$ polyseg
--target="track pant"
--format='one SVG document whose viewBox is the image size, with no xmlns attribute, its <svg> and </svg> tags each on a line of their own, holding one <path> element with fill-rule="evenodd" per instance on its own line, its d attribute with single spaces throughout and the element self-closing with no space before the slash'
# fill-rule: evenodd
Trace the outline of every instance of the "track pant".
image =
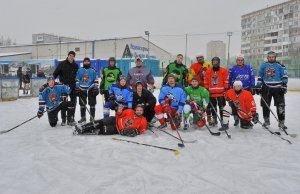
<svg viewBox="0 0 300 194">
<path fill-rule="evenodd" d="M 285 119 L 285 99 L 284 94 L 280 89 L 270 88 L 264 85 L 262 88 L 262 97 L 264 98 L 270 108 L 272 97 L 274 100 L 274 105 L 276 106 L 277 110 L 277 114 L 279 121 L 284 121 Z M 264 119 L 269 118 L 270 116 L 270 109 L 266 106 L 265 102 L 261 99 L 261 102 L 260 102 L 263 109 L 263 115 Z"/>
<path fill-rule="evenodd" d="M 116 117 L 112 117 L 114 116 L 106 118 L 99 120 L 95 120 L 96 128 L 94 126 L 92 122 L 86 124 L 82 126 L 83 130 L 85 133 L 89 133 L 93 131 L 98 131 L 98 135 L 110 135 L 119 134 L 119 133 L 116 127 Z"/>
<path fill-rule="evenodd" d="M 61 116 L 63 121 L 65 122 L 66 120 L 66 113 L 68 113 L 67 116 L 67 120 L 70 121 L 74 120 L 76 106 L 77 100 L 75 91 L 72 88 L 70 95 L 69 93 L 70 98 L 70 102 L 67 102 L 63 108 L 61 110 Z"/>
<path fill-rule="evenodd" d="M 153 119 L 155 115 L 155 111 L 154 109 L 155 105 L 150 105 L 145 107 L 143 116 L 146 118 L 147 122 L 149 122 Z"/>
</svg>

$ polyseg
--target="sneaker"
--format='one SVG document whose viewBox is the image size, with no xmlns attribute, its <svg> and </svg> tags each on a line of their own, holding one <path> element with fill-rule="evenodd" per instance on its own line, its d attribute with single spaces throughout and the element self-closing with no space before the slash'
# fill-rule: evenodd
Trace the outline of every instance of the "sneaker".
<svg viewBox="0 0 300 194">
<path fill-rule="evenodd" d="M 270 126 L 270 122 L 269 118 L 264 118 L 265 123 L 264 121 L 263 126 L 265 127 L 269 127 Z"/>
<path fill-rule="evenodd" d="M 87 122 L 86 121 L 86 117 L 82 117 L 78 122 L 80 124 Z"/>
<path fill-rule="evenodd" d="M 278 126 L 280 128 L 286 130 L 287 128 L 284 123 L 284 119 L 283 121 L 279 121 Z"/>
<path fill-rule="evenodd" d="M 224 131 L 229 129 L 229 128 L 228 124 L 222 124 L 221 128 L 219 128 L 219 131 Z"/>
<path fill-rule="evenodd" d="M 167 127 L 167 123 L 166 122 L 157 127 L 158 129 L 162 129 Z"/>
</svg>

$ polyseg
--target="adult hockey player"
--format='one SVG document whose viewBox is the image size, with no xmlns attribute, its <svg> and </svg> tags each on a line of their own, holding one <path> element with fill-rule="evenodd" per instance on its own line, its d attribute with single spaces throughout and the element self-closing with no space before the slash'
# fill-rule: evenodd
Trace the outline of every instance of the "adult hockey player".
<svg viewBox="0 0 300 194">
<path fill-rule="evenodd" d="M 75 57 L 76 55 L 74 51 L 69 51 L 67 59 L 59 63 L 55 70 L 54 69 L 53 75 L 55 79 L 59 77 L 60 82 L 70 87 L 71 90 L 70 97 L 71 100 L 67 108 L 63 108 L 62 111 L 61 109 L 62 113 L 67 111 L 67 109 L 71 109 L 68 112 L 67 120 L 67 124 L 71 125 L 75 125 L 76 123 L 74 119 L 76 106 L 77 101 L 76 100 L 75 86 L 76 84 L 76 77 L 78 69 L 78 65 L 75 62 Z M 66 120 L 62 119 L 62 126 L 66 125 Z"/>
<path fill-rule="evenodd" d="M 155 112 L 159 121 L 161 125 L 160 124 L 159 128 L 163 128 L 167 126 L 166 121 L 167 120 L 163 117 L 165 112 L 168 116 L 171 116 L 170 120 L 171 128 L 174 130 L 179 127 L 180 127 L 182 111 L 183 111 L 183 107 L 185 104 L 186 99 L 185 94 L 183 87 L 175 82 L 175 75 L 171 74 L 169 74 L 167 84 L 163 85 L 160 91 L 160 93 L 158 99 L 160 104 L 155 106 Z M 172 121 L 173 119 L 174 123 Z"/>
<path fill-rule="evenodd" d="M 144 110 L 143 116 L 145 117 L 149 125 L 151 125 L 151 123 L 150 123 L 154 117 L 155 113 L 154 108 L 156 104 L 156 99 L 151 92 L 143 88 L 143 83 L 139 81 L 137 82 L 136 83 L 136 87 L 134 92 L 133 93 L 133 108 L 135 108 L 137 106 L 142 104 L 145 107 Z"/>
<path fill-rule="evenodd" d="M 254 96 L 255 92 L 253 88 L 254 88 L 255 84 L 255 77 L 251 66 L 247 64 L 244 64 L 244 58 L 242 55 L 238 55 L 236 59 L 236 65 L 229 69 L 229 82 L 230 88 L 232 88 L 235 81 L 240 80 L 243 84 L 243 89 L 250 91 Z M 234 124 L 236 127 L 239 123 L 239 118 L 235 111 L 233 111 L 234 118 L 235 122 Z"/>
<path fill-rule="evenodd" d="M 244 129 L 248 129 L 252 128 L 251 120 L 255 123 L 259 122 L 258 121 L 258 115 L 256 112 L 256 104 L 252 94 L 248 91 L 244 89 L 243 90 L 243 86 L 242 81 L 235 81 L 233 85 L 233 88 L 228 90 L 225 94 L 225 98 L 229 103 L 224 107 L 223 112 L 223 120 L 222 127 L 218 130 L 222 131 L 227 130 L 229 127 L 229 118 L 235 111 L 238 116 L 240 120 L 240 127 Z"/>
<path fill-rule="evenodd" d="M 188 71 L 185 65 L 183 64 L 182 63 L 183 59 L 183 55 L 182 54 L 178 54 L 175 61 L 174 62 L 169 64 L 166 68 L 166 71 L 164 75 L 163 81 L 163 85 L 167 83 L 168 79 L 168 76 L 171 74 L 175 75 L 175 79 L 176 83 L 181 85 L 184 87 L 188 86 L 187 85 L 187 81 Z"/>
<path fill-rule="evenodd" d="M 238 80 L 242 81 L 243 85 L 243 89 L 250 91 L 253 95 L 254 93 L 253 88 L 255 85 L 255 77 L 251 66 L 247 64 L 244 64 L 244 58 L 242 55 L 238 55 L 236 59 L 236 65 L 232 66 L 229 70 L 229 84 L 231 89 L 233 87 L 233 83 Z"/>
<path fill-rule="evenodd" d="M 46 109 L 48 114 L 48 119 L 51 127 L 55 127 L 57 125 L 58 117 L 58 113 L 64 106 L 63 102 L 64 103 L 66 103 L 67 99 L 67 95 L 69 95 L 71 91 L 69 87 L 65 85 L 61 84 L 55 84 L 54 77 L 50 76 L 47 81 L 47 85 L 43 89 L 43 90 L 39 92 L 39 109 L 37 113 L 38 118 L 42 118 L 46 105 Z M 70 109 L 67 110 L 70 111 Z"/>
<path fill-rule="evenodd" d="M 141 57 L 137 56 L 135 59 L 135 61 L 136 67 L 132 67 L 129 71 L 127 77 L 127 83 L 132 87 L 130 88 L 135 89 L 136 87 L 136 82 L 140 81 L 143 85 L 144 88 L 149 90 L 152 94 L 154 91 L 154 78 L 149 67 L 147 67 L 143 66 L 143 61 Z"/>
<path fill-rule="evenodd" d="M 205 74 L 207 70 L 207 69 L 212 67 L 211 63 L 207 61 L 204 61 L 204 55 L 202 54 L 197 54 L 196 57 L 197 62 L 193 63 L 190 67 L 188 78 L 188 84 L 191 85 L 192 80 L 195 76 L 197 77 L 199 81 L 199 85 L 203 87 L 204 87 L 204 80 Z"/>
<path fill-rule="evenodd" d="M 265 103 L 261 98 L 261 105 L 263 109 L 264 126 L 268 127 L 270 124 L 270 109 L 269 109 L 271 102 L 272 98 L 274 98 L 274 104 L 277 108 L 277 114 L 279 121 L 278 126 L 281 128 L 288 129 L 285 125 L 285 99 L 284 95 L 285 95 L 287 91 L 288 75 L 285 66 L 276 61 L 276 53 L 272 51 L 267 54 L 267 62 L 263 63 L 259 71 L 256 88 L 256 93 L 261 95 L 262 98 L 267 102 L 268 106 Z"/>
<path fill-rule="evenodd" d="M 205 118 L 206 116 L 205 112 L 209 102 L 209 93 L 204 87 L 200 86 L 198 77 L 194 77 L 191 81 L 191 86 L 189 86 L 185 88 L 186 94 L 186 104 L 185 104 L 183 109 L 184 121 L 184 128 L 186 131 L 189 127 L 189 119 L 191 112 L 193 115 L 193 124 L 195 124 L 200 128 L 204 126 L 206 122 Z"/>
<path fill-rule="evenodd" d="M 224 92 L 229 88 L 228 81 L 228 72 L 225 68 L 221 67 L 220 66 L 220 59 L 219 57 L 215 57 L 212 59 L 212 63 L 213 67 L 208 69 L 206 73 L 204 84 L 205 84 L 205 88 L 209 91 L 210 95 L 210 103 L 208 107 L 207 106 L 208 121 L 210 126 L 213 126 L 217 124 L 217 112 L 213 111 L 211 107 L 212 104 L 216 111 L 218 105 L 221 119 L 222 119 L 222 110 L 226 103 L 224 97 Z"/>
<path fill-rule="evenodd" d="M 144 133 L 147 127 L 147 122 L 145 118 L 143 115 L 144 110 L 142 105 L 136 105 L 135 110 L 129 109 L 125 109 L 124 111 L 122 106 L 123 105 L 119 106 L 116 112 L 116 117 L 108 117 L 100 120 L 96 120 L 95 123 L 96 126 L 92 123 L 91 122 L 81 126 L 75 126 L 75 133 L 80 134 L 88 134 L 105 135 L 109 135 L 118 134 L 126 136 L 133 137 Z"/>
<path fill-rule="evenodd" d="M 123 105 L 124 108 L 127 108 L 132 109 L 133 93 L 131 89 L 126 83 L 126 76 L 122 75 L 120 77 L 120 82 L 116 84 L 112 84 L 109 88 L 109 96 L 108 101 L 105 102 L 104 107 L 104 118 L 105 118 L 109 117 L 110 113 L 110 109 L 112 110 L 116 110 L 116 107 L 119 105 Z"/>
<path fill-rule="evenodd" d="M 86 122 L 86 108 L 87 100 L 88 98 L 88 103 L 90 107 L 90 121 L 92 121 L 95 116 L 96 97 L 99 93 L 99 88 L 97 75 L 95 70 L 90 66 L 91 64 L 90 59 L 86 57 L 83 61 L 83 67 L 78 70 L 76 78 L 76 86 L 75 90 L 79 97 L 79 101 L 81 114 L 81 119 L 77 122 L 80 123 Z"/>
<path fill-rule="evenodd" d="M 114 57 L 110 57 L 108 61 L 108 67 L 104 67 L 102 70 L 102 75 L 100 85 L 100 94 L 104 95 L 105 100 L 105 104 L 107 102 L 109 102 L 109 87 L 113 84 L 119 83 L 120 79 L 120 77 L 122 74 L 122 73 L 120 69 L 116 67 L 116 60 Z M 105 118 L 105 111 L 103 111 L 103 115 Z"/>
</svg>

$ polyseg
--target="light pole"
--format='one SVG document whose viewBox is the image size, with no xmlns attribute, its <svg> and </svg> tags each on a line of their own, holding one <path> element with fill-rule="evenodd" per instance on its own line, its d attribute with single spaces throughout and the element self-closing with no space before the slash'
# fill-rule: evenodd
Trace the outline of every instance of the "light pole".
<svg viewBox="0 0 300 194">
<path fill-rule="evenodd" d="M 149 31 L 145 31 L 145 35 L 149 36 L 148 37 L 148 58 L 150 58 L 150 54 L 149 45 L 149 40 L 150 32 Z"/>
<path fill-rule="evenodd" d="M 227 35 L 229 39 L 228 40 L 228 55 L 227 64 L 227 68 L 229 68 L 230 62 L 230 51 L 229 53 L 230 45 L 230 37 L 232 36 L 233 32 L 227 32 Z"/>
</svg>

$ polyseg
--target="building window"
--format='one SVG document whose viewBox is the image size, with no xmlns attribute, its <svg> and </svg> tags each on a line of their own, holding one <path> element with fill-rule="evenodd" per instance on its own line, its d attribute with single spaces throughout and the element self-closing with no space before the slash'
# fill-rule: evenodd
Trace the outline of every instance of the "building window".
<svg viewBox="0 0 300 194">
<path fill-rule="evenodd" d="M 282 13 L 283 13 L 283 8 L 282 8 L 278 10 L 279 14 Z"/>
<path fill-rule="evenodd" d="M 76 47 L 75 50 L 75 52 L 80 52 L 80 47 Z"/>
<path fill-rule="evenodd" d="M 277 39 L 273 39 L 272 42 L 273 43 L 277 43 Z"/>
</svg>

